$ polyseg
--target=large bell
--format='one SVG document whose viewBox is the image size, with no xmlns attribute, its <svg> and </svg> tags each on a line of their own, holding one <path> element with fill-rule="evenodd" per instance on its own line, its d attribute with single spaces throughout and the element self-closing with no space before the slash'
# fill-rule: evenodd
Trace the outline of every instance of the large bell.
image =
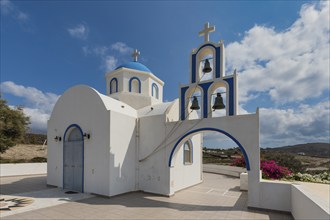
<svg viewBox="0 0 330 220">
<path fill-rule="evenodd" d="M 224 102 L 223 104 L 223 99 L 221 95 L 221 93 L 217 93 L 217 98 L 216 96 L 214 104 L 212 108 L 215 110 L 220 109 L 224 109 L 225 107 Z"/>
<path fill-rule="evenodd" d="M 192 110 L 199 110 L 200 109 L 200 105 L 199 107 L 198 101 L 196 96 L 194 96 L 193 99 L 192 104 L 190 108 Z"/>
<path fill-rule="evenodd" d="M 213 71 L 212 70 L 211 66 L 210 68 L 210 63 L 208 59 L 206 59 L 204 63 L 204 65 L 203 72 L 206 73 Z"/>
</svg>

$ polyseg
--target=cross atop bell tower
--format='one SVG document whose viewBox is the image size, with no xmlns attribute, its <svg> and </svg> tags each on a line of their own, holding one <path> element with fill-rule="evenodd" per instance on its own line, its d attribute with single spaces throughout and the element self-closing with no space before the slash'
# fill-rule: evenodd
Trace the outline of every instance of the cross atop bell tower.
<svg viewBox="0 0 330 220">
<path fill-rule="evenodd" d="M 215 26 L 210 27 L 209 24 L 209 22 L 207 22 L 206 24 L 205 22 L 204 29 L 199 32 L 199 36 L 204 36 L 204 41 L 205 43 L 209 42 L 209 35 L 210 33 L 215 31 Z"/>
<path fill-rule="evenodd" d="M 133 52 L 132 56 L 135 63 L 136 61 L 137 63 L 138 57 L 140 54 L 140 50 L 139 52 L 136 48 Z"/>
</svg>

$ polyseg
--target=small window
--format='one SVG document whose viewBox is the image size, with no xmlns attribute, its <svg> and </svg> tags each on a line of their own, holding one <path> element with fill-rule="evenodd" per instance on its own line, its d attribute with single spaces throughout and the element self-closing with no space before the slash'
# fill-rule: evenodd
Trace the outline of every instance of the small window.
<svg viewBox="0 0 330 220">
<path fill-rule="evenodd" d="M 183 146 L 184 152 L 184 163 L 185 165 L 189 164 L 192 164 L 193 162 L 193 153 L 192 144 L 191 140 L 189 140 L 185 142 Z"/>
<path fill-rule="evenodd" d="M 113 78 L 110 82 L 110 94 L 117 93 L 118 91 L 118 82 L 116 78 Z"/>
<path fill-rule="evenodd" d="M 141 80 L 140 82 L 139 78 L 135 77 L 132 77 L 129 81 L 129 92 L 137 93 L 141 93 Z"/>
<path fill-rule="evenodd" d="M 152 96 L 157 99 L 159 99 L 159 90 L 157 84 L 153 83 L 152 86 Z"/>
</svg>

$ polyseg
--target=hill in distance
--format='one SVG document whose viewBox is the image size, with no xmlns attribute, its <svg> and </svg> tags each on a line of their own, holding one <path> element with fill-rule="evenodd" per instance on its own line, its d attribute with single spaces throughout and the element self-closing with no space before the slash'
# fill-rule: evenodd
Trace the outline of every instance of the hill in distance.
<svg viewBox="0 0 330 220">
<path fill-rule="evenodd" d="M 274 148 L 266 148 L 262 150 L 271 151 L 275 151 L 287 153 L 298 154 L 309 156 L 324 157 L 330 158 L 330 143 L 308 143 L 304 144 L 300 144 L 289 146 L 280 147 Z"/>
</svg>

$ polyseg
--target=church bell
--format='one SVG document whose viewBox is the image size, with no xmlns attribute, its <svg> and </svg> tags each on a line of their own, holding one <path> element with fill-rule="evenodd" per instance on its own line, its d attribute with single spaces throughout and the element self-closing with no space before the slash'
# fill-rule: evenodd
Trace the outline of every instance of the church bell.
<svg viewBox="0 0 330 220">
<path fill-rule="evenodd" d="M 208 59 L 206 59 L 204 63 L 203 73 L 204 71 L 204 73 L 208 73 L 212 71 L 212 68 L 210 67 L 210 63 Z"/>
<path fill-rule="evenodd" d="M 225 107 L 224 102 L 223 104 L 223 99 L 221 95 L 221 93 L 217 93 L 217 98 L 216 96 L 214 104 L 212 108 L 215 110 L 220 109 L 224 109 Z"/>
<path fill-rule="evenodd" d="M 193 99 L 192 104 L 190 108 L 192 110 L 199 110 L 200 109 L 200 105 L 199 107 L 198 101 L 196 96 L 194 96 Z"/>
</svg>

